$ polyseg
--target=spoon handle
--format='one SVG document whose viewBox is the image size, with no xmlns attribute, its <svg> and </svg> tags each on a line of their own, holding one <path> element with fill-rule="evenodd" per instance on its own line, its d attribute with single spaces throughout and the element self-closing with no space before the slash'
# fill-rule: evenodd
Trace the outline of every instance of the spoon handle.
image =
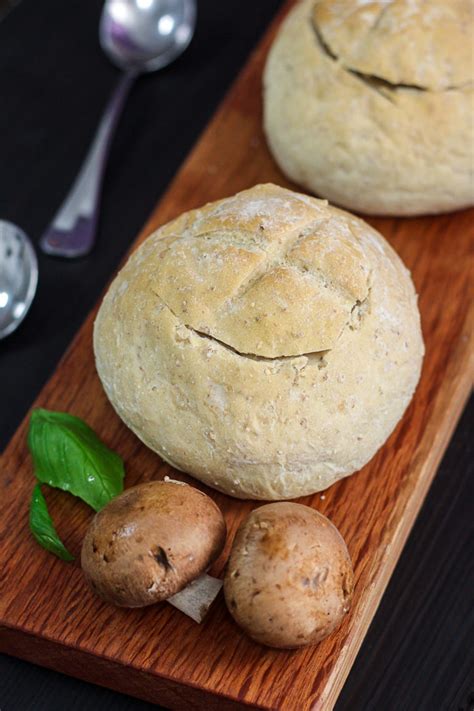
<svg viewBox="0 0 474 711">
<path fill-rule="evenodd" d="M 91 146 L 75 181 L 66 198 L 40 240 L 40 248 L 49 255 L 71 258 L 83 256 L 90 252 L 94 244 L 99 212 L 99 204 L 102 181 L 112 139 L 127 97 L 136 77 L 134 73 L 125 73 L 120 80 L 105 110 Z"/>
</svg>

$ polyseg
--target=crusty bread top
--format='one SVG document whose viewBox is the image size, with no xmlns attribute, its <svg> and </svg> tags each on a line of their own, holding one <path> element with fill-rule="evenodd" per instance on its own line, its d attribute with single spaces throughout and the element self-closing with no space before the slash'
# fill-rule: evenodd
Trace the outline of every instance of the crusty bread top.
<svg viewBox="0 0 474 711">
<path fill-rule="evenodd" d="M 353 233 L 355 221 L 326 203 L 270 184 L 257 186 L 231 197 L 189 212 L 165 226 L 144 245 L 145 251 L 139 259 L 146 259 L 153 277 L 151 289 L 183 323 L 200 333 L 209 335 L 241 353 L 273 358 L 331 349 L 351 316 L 351 310 L 368 297 L 370 268 L 359 241 Z"/>
<path fill-rule="evenodd" d="M 326 49 L 348 69 L 381 79 L 395 85 L 406 85 L 438 91 L 453 88 L 459 88 L 472 81 L 474 1 L 470 0 L 320 0 L 315 3 L 313 17 L 314 27 Z"/>
</svg>

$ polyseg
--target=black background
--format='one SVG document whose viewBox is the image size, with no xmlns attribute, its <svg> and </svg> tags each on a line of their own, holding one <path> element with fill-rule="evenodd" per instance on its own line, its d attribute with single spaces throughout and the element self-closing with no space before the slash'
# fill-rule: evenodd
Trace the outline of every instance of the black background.
<svg viewBox="0 0 474 711">
<path fill-rule="evenodd" d="M 98 246 L 88 258 L 73 263 L 40 256 L 40 285 L 32 310 L 20 330 L 0 345 L 0 449 L 3 449 L 123 255 L 218 104 L 279 5 L 281 0 L 198 0 L 199 20 L 196 35 L 188 51 L 171 67 L 141 80 L 133 91 L 115 139 L 105 183 Z M 470 711 L 474 710 L 474 625 L 472 603 L 474 576 L 472 540 L 472 402 L 462 419 L 336 707 L 337 711 L 435 711 L 447 709 Z M 96 39 L 101 4 L 100 0 L 24 0 L 0 25 L 0 217 L 18 223 L 36 243 L 71 184 L 118 74 L 102 55 Z M 156 707 L 5 656 L 0 656 L 0 711 L 75 711 L 93 709 L 140 711 Z"/>
</svg>

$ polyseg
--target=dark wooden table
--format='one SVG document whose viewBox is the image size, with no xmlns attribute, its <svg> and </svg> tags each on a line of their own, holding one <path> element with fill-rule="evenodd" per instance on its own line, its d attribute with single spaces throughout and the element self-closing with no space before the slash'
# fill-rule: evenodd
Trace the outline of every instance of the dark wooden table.
<svg viewBox="0 0 474 711">
<path fill-rule="evenodd" d="M 174 65 L 160 74 L 144 78 L 133 92 L 115 141 L 105 187 L 99 244 L 89 258 L 70 263 L 40 257 L 40 287 L 32 311 L 21 330 L 0 345 L 0 451 L 5 445 L 124 253 L 281 2 L 274 0 L 252 2 L 199 0 L 199 27 L 190 50 Z M 337 711 L 425 711 L 474 710 L 474 622 L 471 593 L 474 588 L 472 450 L 472 401 L 464 414 L 337 705 Z M 57 207 L 75 173 L 117 74 L 102 56 L 95 40 L 101 1 L 24 0 L 0 25 L 0 217 L 19 223 L 36 241 Z M 152 706 L 4 656 L 0 658 L 0 711 L 81 711 L 89 709 L 143 710 Z"/>
</svg>

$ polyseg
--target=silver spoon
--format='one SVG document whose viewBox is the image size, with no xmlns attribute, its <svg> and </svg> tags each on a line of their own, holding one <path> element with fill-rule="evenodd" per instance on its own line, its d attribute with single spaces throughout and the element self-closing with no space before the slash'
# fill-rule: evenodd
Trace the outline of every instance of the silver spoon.
<svg viewBox="0 0 474 711">
<path fill-rule="evenodd" d="M 36 291 L 38 278 L 38 269 L 36 255 L 30 241 L 24 232 L 12 223 L 0 220 L 0 340 L 16 330 L 26 315 L 31 305 Z"/>
<path fill-rule="evenodd" d="M 100 190 L 105 167 L 114 131 L 132 85 L 141 73 L 151 72 L 164 67 L 177 58 L 187 47 L 194 33 L 196 14 L 196 0 L 106 0 L 100 21 L 99 36 L 101 47 L 112 62 L 125 72 L 107 106 L 88 154 L 72 187 L 64 202 L 40 240 L 41 249 L 49 255 L 68 257 L 78 257 L 87 254 L 94 244 L 99 211 Z"/>
</svg>

